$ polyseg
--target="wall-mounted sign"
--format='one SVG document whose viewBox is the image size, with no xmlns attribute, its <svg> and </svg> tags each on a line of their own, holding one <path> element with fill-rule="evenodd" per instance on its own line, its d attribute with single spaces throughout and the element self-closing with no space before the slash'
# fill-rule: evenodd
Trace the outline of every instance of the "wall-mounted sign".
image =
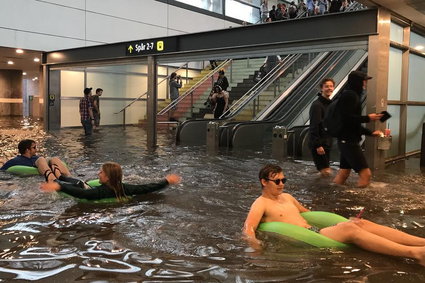
<svg viewBox="0 0 425 283">
<path fill-rule="evenodd" d="M 173 37 L 173 38 L 156 39 L 148 40 L 143 40 L 130 42 L 126 44 L 126 56 L 138 56 L 150 54 L 156 54 L 177 51 L 177 38 Z"/>
</svg>

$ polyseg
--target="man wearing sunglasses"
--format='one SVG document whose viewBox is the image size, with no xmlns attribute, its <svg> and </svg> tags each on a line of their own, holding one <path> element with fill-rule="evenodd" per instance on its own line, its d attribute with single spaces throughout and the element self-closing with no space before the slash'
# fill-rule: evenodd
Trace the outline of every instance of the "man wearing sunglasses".
<svg viewBox="0 0 425 283">
<path fill-rule="evenodd" d="M 25 139 L 19 142 L 18 147 L 19 155 L 7 161 L 0 169 L 1 170 L 6 170 L 11 167 L 16 165 L 23 166 L 33 167 L 37 168 L 40 174 L 45 175 L 47 181 L 52 181 L 55 179 L 54 176 L 48 176 L 53 174 L 46 175 L 46 170 L 51 167 L 51 171 L 60 170 L 64 174 L 68 176 L 70 175 L 70 172 L 60 159 L 56 157 L 51 157 L 48 162 L 45 158 L 36 155 L 37 150 L 37 146 L 35 141 L 30 139 Z M 47 164 L 54 164 L 54 166 L 50 166 Z"/>
<path fill-rule="evenodd" d="M 259 249 L 262 243 L 256 237 L 256 230 L 259 224 L 265 222 L 281 222 L 288 223 L 306 228 L 340 242 L 354 244 L 366 250 L 387 255 L 415 258 L 421 265 L 425 266 L 425 238 L 417 237 L 389 227 L 383 226 L 361 218 L 355 218 L 349 221 L 340 223 L 334 226 L 319 229 L 309 225 L 300 213 L 309 211 L 309 209 L 305 208 L 293 197 L 289 194 L 283 192 L 286 181 L 282 168 L 276 165 L 268 164 L 261 169 L 259 173 L 259 177 L 262 188 L 262 195 L 255 200 L 250 209 L 244 225 L 243 231 L 248 241 L 254 249 Z"/>
</svg>

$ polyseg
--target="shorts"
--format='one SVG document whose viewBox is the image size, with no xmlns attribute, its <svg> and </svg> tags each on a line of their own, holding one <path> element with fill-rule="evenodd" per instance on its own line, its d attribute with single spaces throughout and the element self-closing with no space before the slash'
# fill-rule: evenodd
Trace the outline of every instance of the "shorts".
<svg viewBox="0 0 425 283">
<path fill-rule="evenodd" d="M 316 148 L 312 148 L 311 151 L 314 163 L 318 171 L 320 171 L 325 168 L 329 168 L 330 166 L 330 147 L 324 146 L 323 147 L 326 153 L 323 155 L 319 155 L 316 150 Z"/>
<path fill-rule="evenodd" d="M 315 226 L 312 226 L 308 228 L 307 229 L 313 232 L 320 233 L 320 231 L 321 229 Z"/>
<path fill-rule="evenodd" d="M 358 142 L 354 142 L 342 140 L 338 140 L 338 145 L 340 152 L 340 169 L 354 169 L 358 173 L 363 169 L 369 168 L 366 160 L 362 150 Z"/>
</svg>

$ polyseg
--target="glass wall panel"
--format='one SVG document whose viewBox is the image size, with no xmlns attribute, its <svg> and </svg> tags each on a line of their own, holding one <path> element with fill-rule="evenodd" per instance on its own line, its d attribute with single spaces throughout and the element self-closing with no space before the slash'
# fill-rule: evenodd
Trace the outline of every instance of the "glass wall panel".
<svg viewBox="0 0 425 283">
<path fill-rule="evenodd" d="M 425 123 L 425 106 L 407 106 L 407 122 L 406 145 L 406 152 L 412 152 L 410 151 L 420 150 L 421 146 L 421 142 L 422 132 L 423 123 Z"/>
<path fill-rule="evenodd" d="M 241 3 L 233 0 L 226 0 L 226 16 L 227 16 L 245 21 L 249 23 L 256 23 L 261 20 L 260 19 L 260 12 L 259 8 L 255 8 Z"/>
<path fill-rule="evenodd" d="M 213 12 L 221 14 L 223 13 L 222 2 L 222 0 L 175 0 L 179 2 L 180 2 L 197 7 L 203 9 Z"/>
<path fill-rule="evenodd" d="M 410 37 L 410 47 L 411 47 L 418 50 L 418 51 L 425 52 L 425 37 L 413 32 L 411 32 Z"/>
<path fill-rule="evenodd" d="M 402 60 L 402 51 L 391 47 L 390 50 L 389 58 L 388 91 L 388 100 L 400 100 L 401 94 L 401 82 Z"/>
<path fill-rule="evenodd" d="M 392 116 L 392 118 L 388 120 L 387 121 L 386 128 L 388 128 L 391 130 L 392 140 L 392 144 L 390 150 L 386 151 L 386 157 L 393 157 L 399 155 L 399 151 L 398 149 L 399 145 L 400 127 L 400 106 L 398 105 L 388 105 L 387 110 Z"/>
<path fill-rule="evenodd" d="M 414 101 L 425 102 L 425 81 L 424 77 L 425 71 L 425 58 L 414 54 L 409 54 L 409 68 L 408 91 L 408 101 Z"/>
<path fill-rule="evenodd" d="M 390 40 L 399 43 L 403 43 L 403 27 L 400 26 L 392 22 L 391 21 L 390 30 Z"/>
</svg>

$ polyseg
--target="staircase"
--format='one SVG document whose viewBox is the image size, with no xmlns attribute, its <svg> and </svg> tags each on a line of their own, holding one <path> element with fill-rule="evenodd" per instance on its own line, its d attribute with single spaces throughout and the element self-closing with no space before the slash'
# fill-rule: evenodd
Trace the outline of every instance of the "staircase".
<svg viewBox="0 0 425 283">
<path fill-rule="evenodd" d="M 253 80 L 254 72 L 258 70 L 264 62 L 265 58 L 256 58 L 254 59 L 249 59 L 233 60 L 231 68 L 230 66 L 225 70 L 225 74 L 229 81 L 229 87 L 228 89 L 230 98 L 229 99 L 229 105 L 234 101 L 238 100 L 241 96 L 253 86 L 256 84 Z M 194 118 L 204 118 L 205 114 L 212 114 L 214 110 L 204 105 L 209 95 L 211 90 L 211 86 L 205 90 L 205 91 L 196 102 L 194 102 L 193 108 L 193 112 L 187 111 L 184 116 L 184 120 Z M 230 72 L 232 73 L 230 77 Z M 215 82 L 217 79 L 215 77 Z"/>
<path fill-rule="evenodd" d="M 251 120 L 262 110 L 269 105 L 289 87 L 300 74 L 302 74 L 309 64 L 310 62 L 307 58 L 308 55 L 303 55 L 300 60 L 296 61 L 297 65 L 296 69 L 289 68 L 281 77 L 271 84 L 255 99 L 247 105 L 232 120 L 239 121 L 247 121 Z M 255 114 L 254 111 L 254 103 L 255 105 Z"/>
</svg>

